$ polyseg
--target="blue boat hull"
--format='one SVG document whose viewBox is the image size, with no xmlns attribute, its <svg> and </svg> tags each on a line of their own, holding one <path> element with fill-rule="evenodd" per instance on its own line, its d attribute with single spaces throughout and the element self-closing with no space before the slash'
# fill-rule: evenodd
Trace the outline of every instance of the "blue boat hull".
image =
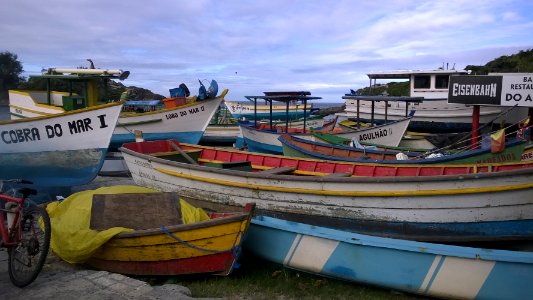
<svg viewBox="0 0 533 300">
<path fill-rule="evenodd" d="M 248 151 L 269 154 L 283 155 L 283 148 L 278 146 L 264 143 L 257 142 L 253 140 L 244 138 L 244 144 L 248 147 Z"/>
<path fill-rule="evenodd" d="M 450 298 L 483 299 L 528 299 L 533 293 L 533 253 L 484 249 L 425 243 L 369 236 L 260 216 L 254 218 L 244 244 L 244 249 L 270 261 L 299 270 L 335 278 L 431 296 Z"/>
<path fill-rule="evenodd" d="M 204 133 L 203 131 L 197 131 L 195 132 L 178 132 L 156 133 L 144 133 L 142 138 L 146 141 L 150 141 L 171 139 L 175 139 L 182 143 L 198 144 Z M 124 143 L 135 142 L 135 136 L 132 132 L 132 134 L 113 134 L 109 148 L 115 151 Z"/>
<path fill-rule="evenodd" d="M 528 219 L 522 220 L 495 221 L 481 222 L 466 222 L 456 223 L 452 222 L 444 223 L 403 222 L 348 219 L 344 218 L 334 218 L 322 216 L 309 216 L 301 214 L 283 213 L 267 211 L 261 211 L 265 215 L 275 217 L 281 217 L 287 220 L 319 226 L 370 235 L 390 238 L 405 239 L 435 242 L 456 242 L 460 243 L 471 242 L 533 240 L 533 220 Z"/>
<path fill-rule="evenodd" d="M 5 153 L 1 155 L 0 160 L 0 179 L 24 179 L 32 181 L 34 184 L 30 187 L 38 190 L 38 195 L 31 198 L 35 202 L 42 202 L 54 200 L 56 195 L 67 196 L 70 192 L 70 187 L 89 183 L 96 177 L 104 162 L 107 151 L 107 149 L 85 149 L 81 150 L 50 151 L 26 153 Z M 17 188 L 21 185 L 15 185 L 9 186 L 5 185 L 4 190 L 11 188 Z"/>
</svg>

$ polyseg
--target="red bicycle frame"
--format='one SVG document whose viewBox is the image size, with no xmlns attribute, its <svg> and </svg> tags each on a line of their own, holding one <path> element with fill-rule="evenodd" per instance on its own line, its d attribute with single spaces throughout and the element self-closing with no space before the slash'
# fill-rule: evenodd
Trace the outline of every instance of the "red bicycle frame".
<svg viewBox="0 0 533 300">
<path fill-rule="evenodd" d="M 2 236 L 3 247 L 10 247 L 16 245 L 20 237 L 22 232 L 20 226 L 14 226 L 20 223 L 20 217 L 22 214 L 22 210 L 25 199 L 6 195 L 0 193 L 0 201 L 4 201 L 6 203 L 17 203 L 15 212 L 4 210 L 8 213 L 14 213 L 15 215 L 14 219 L 12 224 L 5 225 L 5 221 L 4 214 L 0 212 L 0 232 Z M 12 232 L 13 228 L 17 228 L 17 238 L 12 238 L 15 236 Z M 9 225 L 12 228 L 8 228 Z"/>
</svg>

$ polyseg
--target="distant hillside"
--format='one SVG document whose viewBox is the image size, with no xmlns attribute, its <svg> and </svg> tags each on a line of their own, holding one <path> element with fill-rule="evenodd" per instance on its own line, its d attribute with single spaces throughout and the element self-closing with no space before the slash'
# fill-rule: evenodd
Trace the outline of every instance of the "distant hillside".
<svg viewBox="0 0 533 300">
<path fill-rule="evenodd" d="M 501 56 L 489 62 L 483 66 L 468 65 L 465 69 L 467 70 L 471 70 L 473 74 L 482 75 L 484 74 L 500 72 L 501 73 L 529 73 L 533 72 L 533 51 L 531 48 L 530 50 L 520 51 L 519 53 L 508 56 Z"/>
<path fill-rule="evenodd" d="M 370 90 L 370 87 L 361 88 L 356 91 L 352 92 L 352 94 L 359 95 L 383 95 L 385 94 L 389 96 L 409 96 L 409 81 L 403 82 L 390 82 L 386 84 L 378 84 L 374 86 Z"/>
</svg>

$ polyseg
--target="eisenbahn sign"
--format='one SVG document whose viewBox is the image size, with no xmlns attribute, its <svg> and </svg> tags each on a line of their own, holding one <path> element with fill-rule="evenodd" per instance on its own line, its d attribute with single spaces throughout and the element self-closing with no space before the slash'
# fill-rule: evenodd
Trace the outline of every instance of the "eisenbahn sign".
<svg viewBox="0 0 533 300">
<path fill-rule="evenodd" d="M 533 74 L 529 73 L 511 73 L 499 75 L 477 76 L 466 75 L 464 76 L 450 76 L 448 103 L 455 103 L 475 105 L 523 106 L 526 107 L 533 107 Z"/>
</svg>

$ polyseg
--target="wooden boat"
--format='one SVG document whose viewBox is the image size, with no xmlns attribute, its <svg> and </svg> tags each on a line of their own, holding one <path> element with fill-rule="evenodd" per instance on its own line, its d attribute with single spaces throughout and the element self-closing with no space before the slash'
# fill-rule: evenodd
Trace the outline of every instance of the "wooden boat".
<svg viewBox="0 0 533 300">
<path fill-rule="evenodd" d="M 319 142 L 323 142 L 328 144 L 344 146 L 348 146 L 352 145 L 353 141 L 349 139 L 330 133 L 321 131 L 312 131 L 309 133 L 313 136 L 315 141 Z M 406 147 L 401 145 L 402 142 L 400 142 L 400 146 L 396 147 L 383 145 L 379 144 L 364 142 L 359 142 L 360 146 L 371 148 L 376 148 L 380 150 L 391 151 L 413 152 L 417 152 L 421 154 L 429 151 L 435 149 L 435 147 L 427 148 Z M 409 136 L 409 131 L 405 134 Z"/>
<path fill-rule="evenodd" d="M 205 273 L 221 275 L 229 275 L 235 265 L 254 210 L 254 204 L 247 204 L 243 211 L 230 213 L 208 212 L 206 220 L 187 223 L 182 206 L 188 204 L 182 202 L 179 195 L 175 193 L 142 193 L 138 194 L 94 194 L 91 217 L 91 229 L 102 230 L 114 227 L 127 227 L 135 230 L 116 235 L 99 248 L 86 263 L 96 268 L 112 272 L 133 275 L 179 275 Z"/>
<path fill-rule="evenodd" d="M 168 99 L 153 105 L 144 105 L 145 109 L 126 109 L 120 116 L 109 147 L 116 150 L 122 143 L 135 141 L 135 131 L 141 131 L 145 140 L 170 139 L 178 139 L 185 142 L 194 143 L 199 142 L 210 120 L 228 92 L 227 88 L 217 97 L 201 100 L 196 97 Z M 85 96 L 62 92 L 32 91 L 19 91 L 9 90 L 10 111 L 12 119 L 32 117 L 61 113 L 77 109 L 96 105 L 99 98 L 97 85 L 100 81 L 112 79 L 125 79 L 130 72 L 119 70 L 91 69 L 63 69 L 51 68 L 44 71 L 42 75 L 30 77 L 51 80 L 56 80 L 60 79 L 75 82 L 81 82 L 86 84 Z"/>
<path fill-rule="evenodd" d="M 309 133 L 305 115 L 303 128 L 290 128 L 287 120 L 285 128 L 274 128 L 272 119 L 269 120 L 271 124 L 258 124 L 256 119 L 253 124 L 240 124 L 241 133 L 244 141 L 250 151 L 256 152 L 278 154 L 282 154 L 282 147 L 278 139 L 280 133 L 289 133 L 298 135 L 300 137 L 312 139 Z M 361 141 L 369 141 L 397 147 L 409 123 L 411 116 L 402 120 L 362 130 L 343 133 L 331 131 L 333 133 L 337 133 L 347 138 L 354 138 Z M 256 104 L 259 99 L 272 103 L 273 101 L 284 102 L 288 105 L 288 103 L 302 102 L 305 109 L 308 101 L 313 100 L 320 99 L 320 97 L 310 97 L 311 93 L 306 91 L 299 91 L 295 92 L 265 92 L 265 96 L 245 96 Z M 288 117 L 288 109 L 286 113 Z"/>
<path fill-rule="evenodd" d="M 66 187 L 85 184 L 94 179 L 102 166 L 123 102 L 118 102 L 67 112 L 17 120 L 0 120 L 0 178 L 23 178 L 34 182 L 36 189 L 56 187 Z"/>
<path fill-rule="evenodd" d="M 307 139 L 313 139 L 309 131 L 305 131 L 298 129 L 291 129 L 283 131 L 271 130 L 267 128 L 250 125 L 240 125 L 241 131 L 246 144 L 248 145 L 248 149 L 253 152 L 269 153 L 274 154 L 283 154 L 282 144 L 278 139 L 281 134 L 288 133 L 297 137 Z M 361 129 L 360 131 L 342 132 L 329 131 L 334 135 L 348 139 L 355 139 L 359 141 L 370 142 L 376 143 L 389 146 L 398 146 L 411 119 L 410 117 L 383 125 Z"/>
<path fill-rule="evenodd" d="M 437 147 L 429 140 L 427 138 L 430 134 L 410 131 L 406 131 L 400 142 L 398 147 L 424 149 L 419 151 L 426 151 Z M 356 122 L 348 119 L 338 122 L 338 127 L 347 132 L 352 131 L 356 131 L 361 129 L 370 126 L 370 124 L 361 122 Z M 372 143 L 367 143 L 365 144 L 376 145 Z"/>
<path fill-rule="evenodd" d="M 368 234 L 428 241 L 455 241 L 529 239 L 533 238 L 533 162 L 525 162 L 501 164 L 457 165 L 414 165 L 364 164 L 307 159 L 264 154 L 186 144 L 178 145 L 176 141 L 156 141 L 150 142 L 129 143 L 120 148 L 134 181 L 139 185 L 163 191 L 178 191 L 186 197 L 224 205 L 242 206 L 249 202 L 255 202 L 260 210 L 289 219 L 321 226 L 332 227 Z M 192 158 L 187 158 L 182 153 L 189 153 Z"/>
<path fill-rule="evenodd" d="M 263 216 L 253 217 L 250 230 L 244 245 L 244 249 L 262 258 L 293 269 L 339 279 L 438 298 L 473 299 L 528 299 L 533 293 L 533 252 L 500 250 L 454 246 L 376 237 L 304 224 Z"/>
<path fill-rule="evenodd" d="M 287 156 L 321 159 L 336 161 L 345 161 L 362 163 L 369 162 L 373 163 L 392 164 L 467 164 L 494 163 L 515 162 L 521 160 L 522 154 L 527 144 L 524 140 L 514 140 L 507 143 L 505 148 L 502 152 L 492 153 L 490 148 L 484 149 L 467 150 L 430 158 L 425 158 L 425 155 L 418 152 L 401 152 L 408 157 L 404 160 L 400 160 L 396 157 L 401 151 L 395 151 L 364 149 L 346 146 L 340 146 L 307 140 L 288 135 L 280 135 L 279 140 L 283 146 L 283 154 Z"/>
<path fill-rule="evenodd" d="M 273 123 L 270 119 L 270 127 L 266 124 L 256 125 L 258 123 L 246 124 L 240 124 L 241 132 L 245 143 L 250 151 L 255 152 L 278 154 L 284 153 L 282 147 L 278 139 L 281 133 L 288 133 L 296 135 L 303 138 L 312 139 L 309 135 L 308 127 L 306 125 L 306 118 L 304 118 L 304 124 L 303 128 L 290 128 L 288 122 L 284 129 L 274 129 Z M 403 119 L 383 125 L 369 128 L 358 131 L 342 132 L 331 132 L 350 139 L 354 138 L 360 141 L 364 141 L 377 143 L 385 145 L 398 146 L 406 129 L 412 117 L 407 117 Z M 246 96 L 250 99 L 256 102 L 260 99 L 271 102 L 275 101 L 288 103 L 301 101 L 306 106 L 307 101 L 319 99 L 321 97 L 311 97 L 311 92 L 265 92 L 265 96 Z"/>
</svg>

